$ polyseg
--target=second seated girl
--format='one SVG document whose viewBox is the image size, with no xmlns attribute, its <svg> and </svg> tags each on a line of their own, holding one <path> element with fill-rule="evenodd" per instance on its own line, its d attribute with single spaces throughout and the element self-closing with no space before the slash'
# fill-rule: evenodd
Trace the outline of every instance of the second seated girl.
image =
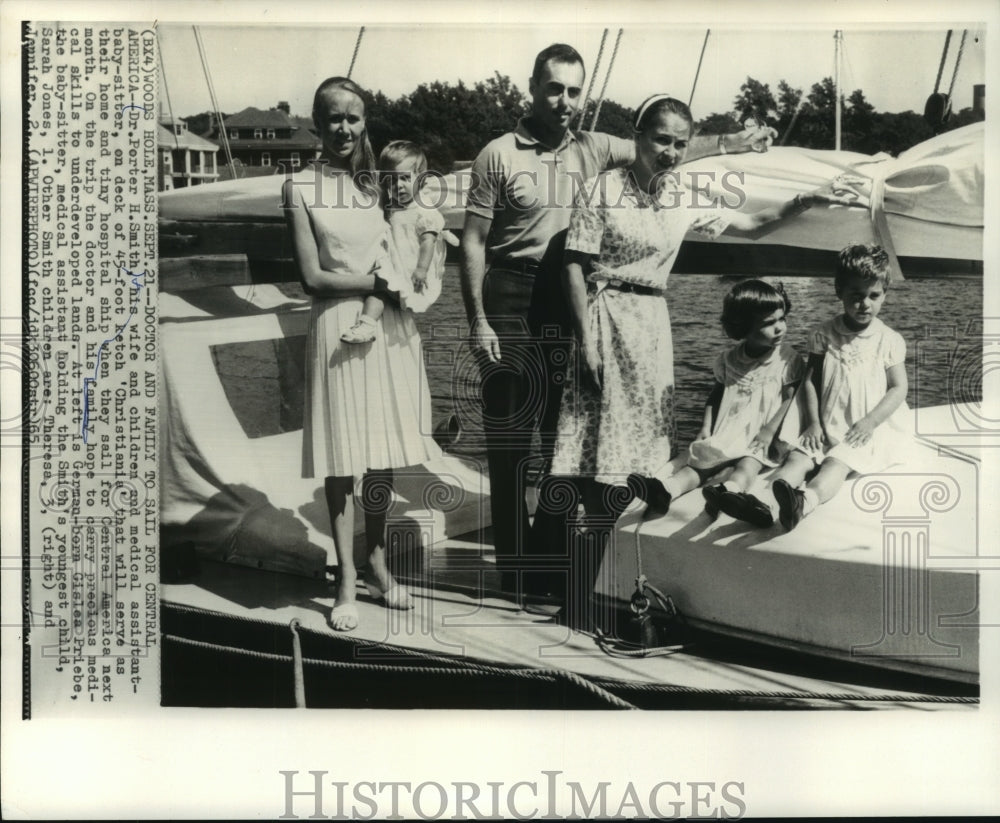
<svg viewBox="0 0 1000 823">
<path fill-rule="evenodd" d="M 853 244 L 840 251 L 833 287 L 844 311 L 811 331 L 809 369 L 816 386 L 819 403 L 819 416 L 811 428 L 811 440 L 801 444 L 799 454 L 809 453 L 804 469 L 812 469 L 814 458 L 820 469 L 805 483 L 805 471 L 779 473 L 773 480 L 773 493 L 779 507 L 780 523 L 789 531 L 818 506 L 834 497 L 849 476 L 881 472 L 907 455 L 913 426 L 906 400 L 908 385 L 905 367 L 906 346 L 904 338 L 878 318 L 889 287 L 890 269 L 888 253 L 878 245 Z"/>
</svg>

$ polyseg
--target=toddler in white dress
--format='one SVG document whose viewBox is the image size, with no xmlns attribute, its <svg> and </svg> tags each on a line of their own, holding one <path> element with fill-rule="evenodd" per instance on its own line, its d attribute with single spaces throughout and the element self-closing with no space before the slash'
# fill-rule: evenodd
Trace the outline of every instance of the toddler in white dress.
<svg viewBox="0 0 1000 823">
<path fill-rule="evenodd" d="M 385 269 L 380 275 L 387 290 L 397 297 L 401 308 L 421 314 L 441 295 L 445 257 L 444 242 L 457 245 L 458 241 L 445 227 L 445 221 L 440 212 L 421 203 L 420 182 L 427 169 L 427 158 L 417 145 L 408 141 L 399 140 L 388 143 L 379 156 L 379 177 L 381 200 L 389 226 L 392 266 Z M 344 343 L 368 343 L 374 340 L 377 323 L 384 310 L 385 298 L 379 294 L 367 295 L 356 322 L 340 336 Z"/>
</svg>

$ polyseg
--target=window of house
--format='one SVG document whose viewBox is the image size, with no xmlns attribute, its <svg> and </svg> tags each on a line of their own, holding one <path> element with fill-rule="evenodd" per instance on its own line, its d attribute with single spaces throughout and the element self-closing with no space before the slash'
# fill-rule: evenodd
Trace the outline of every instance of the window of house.
<svg viewBox="0 0 1000 823">
<path fill-rule="evenodd" d="M 262 129 L 258 128 L 255 128 L 253 133 L 254 139 L 261 139 L 263 134 Z"/>
<path fill-rule="evenodd" d="M 228 135 L 229 139 L 234 140 L 239 139 L 239 131 L 236 129 L 230 129 Z"/>
<path fill-rule="evenodd" d="M 261 155 L 261 166 L 271 166 L 271 157 L 269 152 L 263 152 Z"/>
<path fill-rule="evenodd" d="M 273 128 L 269 128 L 268 130 L 267 128 L 266 135 L 267 139 L 274 139 L 275 137 L 275 131 Z"/>
<path fill-rule="evenodd" d="M 293 168 L 297 168 L 301 166 L 300 156 L 299 152 L 291 152 L 291 165 Z"/>
</svg>

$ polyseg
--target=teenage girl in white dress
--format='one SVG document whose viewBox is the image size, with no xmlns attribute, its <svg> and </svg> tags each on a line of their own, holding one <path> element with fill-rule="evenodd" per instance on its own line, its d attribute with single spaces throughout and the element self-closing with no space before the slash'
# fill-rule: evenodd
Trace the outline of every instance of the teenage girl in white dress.
<svg viewBox="0 0 1000 823">
<path fill-rule="evenodd" d="M 430 418 L 430 398 L 422 363 L 421 340 L 412 315 L 388 300 L 372 341 L 362 345 L 342 343 L 341 335 L 355 323 L 366 295 L 376 291 L 378 271 L 383 282 L 391 279 L 388 231 L 374 182 L 374 157 L 365 128 L 364 91 L 349 79 L 337 77 L 324 81 L 315 93 L 313 118 L 323 144 L 319 165 L 303 170 L 285 183 L 283 204 L 300 273 L 313 301 L 307 337 L 303 441 L 303 477 L 324 477 L 339 579 L 337 597 L 328 622 L 332 629 L 345 632 L 357 627 L 356 587 L 359 567 L 365 568 L 363 578 L 370 595 L 388 607 L 406 609 L 413 605 L 409 595 L 387 570 L 385 552 L 385 522 L 392 495 L 392 469 L 419 464 L 441 455 L 437 445 L 425 432 Z M 366 521 L 366 544 L 360 557 L 354 557 L 355 479 L 361 478 L 361 501 Z"/>
</svg>

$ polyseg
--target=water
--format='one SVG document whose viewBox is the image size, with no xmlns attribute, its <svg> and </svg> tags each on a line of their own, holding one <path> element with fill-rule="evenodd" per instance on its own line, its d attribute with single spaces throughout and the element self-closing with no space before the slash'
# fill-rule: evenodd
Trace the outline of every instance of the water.
<svg viewBox="0 0 1000 823">
<path fill-rule="evenodd" d="M 879 318 L 902 335 L 907 343 L 908 404 L 914 408 L 982 399 L 982 281 L 980 277 L 912 278 L 891 287 Z M 742 276 L 671 275 L 668 291 L 675 355 L 678 438 L 682 446 L 690 442 L 700 428 L 705 400 L 713 382 L 711 369 L 715 356 L 734 342 L 725 337 L 718 320 L 724 295 Z M 425 342 L 434 421 L 440 422 L 456 412 L 463 423 L 463 434 L 451 451 L 480 458 L 485 452 L 480 424 L 476 373 L 464 341 L 467 327 L 460 292 L 457 265 L 448 264 L 442 296 L 427 314 L 416 317 Z M 839 312 L 840 304 L 834 293 L 832 278 L 802 278 L 781 279 L 793 305 L 788 322 L 788 341 L 804 354 L 808 329 Z"/>
</svg>

